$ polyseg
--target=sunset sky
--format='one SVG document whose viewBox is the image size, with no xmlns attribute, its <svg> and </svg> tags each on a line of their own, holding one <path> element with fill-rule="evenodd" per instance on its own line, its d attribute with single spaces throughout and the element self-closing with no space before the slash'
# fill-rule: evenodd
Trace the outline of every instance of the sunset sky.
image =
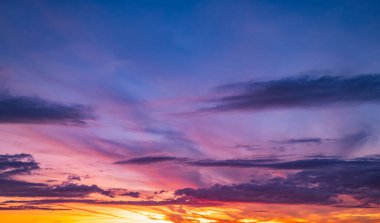
<svg viewBox="0 0 380 223">
<path fill-rule="evenodd" d="M 0 223 L 279 223 L 380 223 L 380 2 L 373 0 L 201 0 L 101 0 L 0 0 Z"/>
</svg>

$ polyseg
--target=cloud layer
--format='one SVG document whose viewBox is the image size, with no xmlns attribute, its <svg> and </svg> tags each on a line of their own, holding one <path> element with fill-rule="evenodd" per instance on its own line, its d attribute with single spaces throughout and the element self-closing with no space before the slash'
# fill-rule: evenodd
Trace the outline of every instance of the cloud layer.
<svg viewBox="0 0 380 223">
<path fill-rule="evenodd" d="M 228 185 L 215 185 L 211 187 L 198 189 L 186 188 L 177 190 L 175 194 L 188 196 L 192 198 L 203 199 L 214 201 L 227 201 L 250 202 L 272 203 L 295 204 L 299 204 L 340 205 L 357 205 L 363 207 L 368 207 L 374 205 L 380 205 L 380 157 L 375 157 L 347 160 L 336 159 L 307 161 L 303 160 L 298 161 L 272 165 L 273 169 L 300 169 L 295 173 L 290 173 L 285 177 L 275 177 L 263 182 L 254 180 L 254 179 L 247 183 Z M 341 196 L 348 196 L 355 200 L 355 202 L 348 204 Z"/>
<path fill-rule="evenodd" d="M 0 155 L 0 179 L 8 177 L 19 174 L 28 174 L 32 171 L 38 169 L 39 169 L 38 163 L 36 162 L 30 154 L 13 154 L 15 155 L 3 154 L 5 155 Z"/>
<path fill-rule="evenodd" d="M 16 154 L 12 155 L 6 154 L 4 155 L 0 155 L 0 196 L 7 197 L 84 197 L 94 193 L 103 194 L 101 195 L 111 196 L 111 192 L 102 189 L 95 185 L 74 184 L 74 183 L 65 182 L 59 185 L 50 185 L 43 183 L 36 183 L 13 179 L 14 177 L 28 174 L 32 174 L 32 172 L 41 169 L 31 154 Z"/>
<path fill-rule="evenodd" d="M 16 96 L 6 93 L 0 93 L 0 123 L 32 123 L 45 124 L 49 123 L 58 124 L 74 124 L 78 125 L 84 124 L 87 120 L 94 119 L 93 111 L 88 107 L 77 104 L 68 105 L 55 102 L 36 97 L 24 96 Z"/>
<path fill-rule="evenodd" d="M 380 103 L 380 74 L 369 74 L 365 75 L 359 75 L 347 77 L 339 76 L 322 76 L 318 77 L 310 76 L 304 76 L 288 78 L 263 82 L 248 82 L 225 85 L 218 88 L 224 93 L 220 96 L 208 102 L 214 104 L 200 110 L 204 111 L 222 111 L 245 110 L 262 110 L 267 109 L 290 108 L 315 107 L 337 104 L 352 104 L 372 102 Z"/>
</svg>

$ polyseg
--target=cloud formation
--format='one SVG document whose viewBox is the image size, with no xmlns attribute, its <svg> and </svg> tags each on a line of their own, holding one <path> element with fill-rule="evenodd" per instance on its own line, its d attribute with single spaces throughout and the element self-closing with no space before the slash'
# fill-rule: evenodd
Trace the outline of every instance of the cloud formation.
<svg viewBox="0 0 380 223">
<path fill-rule="evenodd" d="M 131 191 L 129 192 L 123 193 L 122 196 L 127 196 L 135 198 L 139 198 L 140 196 L 140 192 L 137 192 Z"/>
<path fill-rule="evenodd" d="M 36 162 L 30 154 L 13 154 L 15 155 L 3 154 L 5 155 L 0 155 L 0 179 L 3 178 L 9 177 L 13 175 L 22 174 L 29 174 L 31 171 L 39 169 L 38 163 Z"/>
<path fill-rule="evenodd" d="M 257 82 L 239 83 L 221 86 L 219 88 L 224 94 L 207 102 L 214 104 L 201 109 L 203 111 L 231 111 L 235 110 L 246 111 L 250 110 L 252 111 L 268 109 L 317 107 L 335 104 L 354 104 L 371 102 L 376 103 L 380 102 L 380 74 L 366 74 L 346 77 L 340 76 L 321 76 L 317 77 L 311 76 L 302 76 L 262 82 Z"/>
<path fill-rule="evenodd" d="M 76 104 L 67 105 L 43 99 L 38 97 L 24 96 L 16 96 L 6 93 L 0 93 L 0 123 L 11 123 L 44 124 L 62 124 L 83 125 L 88 120 L 94 119 L 93 111 L 87 106 Z"/>
<path fill-rule="evenodd" d="M 187 165 L 199 167 L 220 167 L 243 168 L 264 168 L 280 170 L 297 170 L 319 168 L 335 166 L 340 165 L 361 165 L 364 161 L 361 159 L 354 159 L 348 160 L 331 157 L 314 157 L 302 159 L 294 160 L 282 160 L 274 158 L 260 159 L 237 159 L 215 160 L 211 159 L 197 160 L 193 160 L 185 158 L 167 157 L 155 157 L 149 156 L 147 157 L 141 157 L 124 161 L 115 162 L 115 164 L 134 165 L 148 165 L 155 164 L 159 162 L 168 161 L 176 161 L 177 164 L 182 165 Z"/>
<path fill-rule="evenodd" d="M 39 170 L 40 168 L 38 164 L 30 154 L 16 154 L 12 155 L 6 154 L 4 155 L 0 155 L 0 196 L 7 197 L 84 197 L 94 193 L 101 194 L 107 196 L 112 196 L 111 192 L 100 188 L 96 185 L 89 185 L 69 183 L 63 183 L 59 185 L 50 185 L 43 183 L 36 183 L 13 179 L 16 176 L 30 174 L 35 170 Z"/>
<path fill-rule="evenodd" d="M 311 143 L 316 144 L 320 144 L 326 139 L 316 138 L 293 138 L 295 139 L 291 139 L 280 141 L 272 141 L 276 143 L 291 144 L 309 144 Z"/>
<path fill-rule="evenodd" d="M 156 163 L 168 161 L 171 161 L 180 160 L 180 158 L 168 156 L 147 156 L 145 157 L 140 157 L 127 160 L 115 162 L 115 164 L 138 164 L 142 165 Z"/>
<path fill-rule="evenodd" d="M 117 200 L 109 201 L 90 199 L 81 199 L 69 198 L 47 199 L 39 199 L 24 201 L 26 200 L 8 200 L 1 203 L 0 204 L 9 204 L 20 203 L 30 205 L 46 205 L 51 204 L 74 203 L 92 204 L 115 205 L 126 205 L 147 206 L 151 206 L 174 205 L 183 205 L 187 204 L 191 205 L 198 204 L 202 203 L 195 200 L 183 197 L 184 198 L 172 198 L 161 200 L 141 200 L 133 201 Z M 212 202 L 202 202 L 205 204 Z"/>
<path fill-rule="evenodd" d="M 175 192 L 176 195 L 184 195 L 192 198 L 203 199 L 214 201 L 229 201 L 270 203 L 299 204 L 341 205 L 347 202 L 340 196 L 345 195 L 355 199 L 359 206 L 366 207 L 374 205 L 380 205 L 380 156 L 350 160 L 331 159 L 326 162 L 322 162 L 306 163 L 305 161 L 297 162 L 291 162 L 274 166 L 275 168 L 298 169 L 302 171 L 288 174 L 285 178 L 276 177 L 264 182 L 253 180 L 247 183 L 227 185 L 217 185 L 207 188 L 201 188 L 197 189 L 189 188 L 180 189 Z"/>
</svg>

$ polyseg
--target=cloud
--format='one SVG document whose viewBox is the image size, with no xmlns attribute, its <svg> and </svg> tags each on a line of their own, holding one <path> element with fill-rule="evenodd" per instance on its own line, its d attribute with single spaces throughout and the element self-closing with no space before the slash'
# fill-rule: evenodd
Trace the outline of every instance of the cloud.
<svg viewBox="0 0 380 223">
<path fill-rule="evenodd" d="M 39 169 L 38 163 L 35 162 L 33 158 L 30 154 L 18 154 L 10 155 L 6 154 L 4 155 L 0 155 L 0 179 L 3 178 L 8 177 L 19 174 L 27 174 L 31 173 L 31 171 Z"/>
<path fill-rule="evenodd" d="M 142 165 L 156 163 L 168 161 L 171 161 L 180 160 L 180 158 L 168 156 L 147 156 L 145 157 L 140 157 L 127 160 L 115 162 L 115 164 L 140 164 Z"/>
<path fill-rule="evenodd" d="M 0 196 L 9 197 L 49 197 L 53 199 L 32 200 L 22 204 L 29 205 L 39 205 L 77 202 L 77 203 L 100 204 L 129 205 L 150 205 L 195 204 L 205 202 L 244 202 L 290 204 L 311 204 L 337 206 L 371 207 L 375 205 L 380 205 L 380 156 L 346 159 L 335 157 L 324 157 L 320 156 L 315 158 L 286 161 L 274 159 L 230 160 L 212 161 L 214 160 L 193 161 L 185 160 L 182 164 L 204 167 L 232 167 L 245 168 L 249 167 L 260 168 L 265 168 L 283 171 L 283 177 L 273 177 L 265 180 L 255 179 L 248 182 L 226 185 L 216 185 L 205 188 L 185 188 L 175 191 L 176 198 L 158 201 L 150 200 L 126 201 L 108 201 L 85 199 L 90 194 L 95 193 L 112 196 L 112 191 L 104 190 L 95 185 L 80 185 L 69 183 L 53 186 L 10 179 L 0 179 Z M 138 192 L 129 191 L 121 195 L 137 198 L 141 197 Z M 341 196 L 348 196 L 356 202 L 348 204 L 346 199 Z M 16 201 L 9 201 L 4 204 L 16 203 Z"/>
<path fill-rule="evenodd" d="M 291 144 L 311 144 L 309 143 L 317 144 L 321 144 L 324 140 L 325 139 L 317 138 L 297 138 L 293 139 L 290 139 L 282 141 L 272 141 L 276 143 Z"/>
<path fill-rule="evenodd" d="M 186 165 L 200 167 L 215 167 L 248 168 L 264 168 L 282 170 L 293 170 L 308 169 L 326 167 L 334 166 L 344 164 L 351 164 L 349 165 L 361 164 L 362 161 L 358 160 L 344 160 L 336 158 L 325 157 L 311 158 L 287 161 L 274 158 L 260 159 L 238 159 L 216 160 L 211 159 L 197 160 L 193 160 L 185 158 L 169 157 L 156 157 L 149 156 L 145 157 L 141 157 L 124 161 L 115 162 L 115 164 L 134 165 L 149 165 L 154 164 L 159 162 L 163 162 L 176 161 L 177 164 L 182 165 Z"/>
<path fill-rule="evenodd" d="M 139 198 L 140 196 L 140 192 L 135 192 L 131 191 L 129 192 L 123 193 L 122 196 L 127 196 L 135 198 Z"/>
<path fill-rule="evenodd" d="M 335 202 L 331 194 L 318 190 L 307 188 L 298 188 L 293 185 L 282 182 L 270 182 L 263 185 L 251 183 L 228 185 L 217 185 L 207 188 L 194 189 L 190 188 L 180 189 L 175 192 L 176 195 L 185 195 L 193 198 L 217 201 L 234 202 L 249 202 L 272 203 L 301 204 L 331 204 Z"/>
<path fill-rule="evenodd" d="M 70 174 L 67 178 L 68 181 L 81 181 L 81 177 L 80 176 L 71 174 L 71 176 Z"/>
<path fill-rule="evenodd" d="M 39 165 L 35 161 L 32 155 L 28 154 L 16 154 L 12 155 L 7 154 L 3 155 L 0 155 L 0 196 L 7 197 L 84 197 L 94 193 L 101 194 L 107 196 L 112 196 L 111 191 L 104 190 L 95 185 L 82 185 L 71 183 L 65 183 L 58 185 L 50 185 L 42 183 L 36 183 L 19 180 L 15 180 L 14 177 L 20 175 L 31 174 L 32 171 L 40 169 Z"/>
<path fill-rule="evenodd" d="M 163 200 L 148 200 L 128 201 L 122 200 L 106 201 L 90 199 L 82 199 L 62 198 L 57 199 L 50 199 L 28 200 L 29 201 L 22 200 L 11 200 L 5 201 L 0 204 L 7 204 L 20 203 L 32 205 L 44 205 L 51 204 L 74 203 L 92 204 L 115 205 L 125 205 L 148 206 L 152 206 L 173 205 L 183 205 L 187 204 L 191 205 L 198 204 L 202 204 L 200 202 L 193 199 L 185 198 L 171 198 Z M 202 202 L 204 204 L 209 204 L 212 202 Z"/>
<path fill-rule="evenodd" d="M 224 94 L 216 98 L 209 100 L 208 103 L 214 104 L 201 109 L 201 111 L 252 111 L 268 109 L 291 108 L 320 107 L 335 104 L 344 104 L 375 103 L 380 102 L 380 74 L 366 74 L 347 77 L 339 76 L 321 76 L 317 77 L 307 76 L 294 77 L 262 82 L 255 82 L 239 83 L 221 86 L 218 88 Z"/>
<path fill-rule="evenodd" d="M 14 206 L 0 207 L 0 210 L 39 210 L 52 211 L 56 211 L 69 210 L 71 209 L 63 208 L 59 208 L 43 207 L 27 205 L 21 205 L 19 206 Z"/>
<path fill-rule="evenodd" d="M 43 99 L 38 97 L 24 96 L 14 96 L 10 94 L 2 92 L 0 95 L 0 123 L 15 123 L 38 124 L 68 124 L 81 125 L 85 124 L 87 120 L 94 119 L 93 111 L 89 107 L 77 104 L 67 105 Z"/>
<path fill-rule="evenodd" d="M 363 130 L 363 131 L 356 132 L 345 136 L 337 140 L 336 141 L 337 145 L 341 148 L 342 152 L 344 152 L 346 154 L 353 151 L 358 148 L 359 148 L 365 144 L 374 137 L 373 135 L 374 133 L 367 130 Z"/>
<path fill-rule="evenodd" d="M 95 185 L 88 185 L 68 183 L 57 185 L 49 185 L 42 183 L 35 183 L 29 182 L 10 179 L 0 179 L 0 196 L 7 197 L 84 197 L 89 195 L 95 193 L 101 194 L 107 196 L 112 196 L 111 192 L 102 189 Z"/>
<path fill-rule="evenodd" d="M 263 182 L 253 180 L 247 183 L 227 185 L 216 185 L 206 188 L 192 189 L 194 188 L 186 188 L 175 191 L 175 194 L 179 196 L 187 196 L 192 198 L 209 200 L 214 201 L 227 201 L 250 202 L 291 204 L 308 204 L 331 205 L 338 206 L 347 202 L 340 197 L 343 195 L 349 196 L 359 203 L 359 206 L 366 207 L 373 205 L 380 205 L 380 156 L 348 160 L 331 159 L 327 162 L 317 162 L 317 165 L 298 161 L 286 163 L 281 165 L 274 165 L 275 168 L 281 168 L 290 169 L 294 168 L 302 170 L 295 173 L 289 173 L 285 178 L 276 177 Z"/>
</svg>

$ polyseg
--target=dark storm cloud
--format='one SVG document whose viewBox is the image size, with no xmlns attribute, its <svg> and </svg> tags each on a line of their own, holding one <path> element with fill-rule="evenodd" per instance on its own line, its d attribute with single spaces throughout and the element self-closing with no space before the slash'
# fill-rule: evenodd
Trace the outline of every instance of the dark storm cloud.
<svg viewBox="0 0 380 223">
<path fill-rule="evenodd" d="M 322 76 L 318 77 L 306 76 L 287 78 L 263 82 L 256 82 L 240 83 L 222 86 L 220 88 L 224 95 L 209 101 L 210 103 L 214 103 L 214 105 L 201 109 L 203 111 L 222 111 L 245 110 L 257 110 L 283 108 L 312 107 L 316 107 L 337 104 L 354 104 L 370 102 L 375 103 L 380 102 L 380 74 L 366 74 L 347 77 L 339 76 Z"/>
<path fill-rule="evenodd" d="M 27 96 L 16 96 L 6 93 L 0 93 L 0 123 L 32 123 L 45 124 L 49 123 L 60 124 L 71 124 L 78 125 L 85 124 L 86 121 L 94 118 L 92 110 L 88 107 L 82 105 L 74 104 L 70 105 L 62 104 L 40 98 Z"/>
<path fill-rule="evenodd" d="M 180 160 L 180 158 L 168 156 L 147 156 L 145 157 L 140 157 L 127 160 L 115 162 L 115 164 L 140 164 L 142 165 L 156 163 L 168 161 L 171 161 Z"/>
<path fill-rule="evenodd" d="M 251 202 L 273 203 L 296 204 L 312 204 L 335 205 L 342 205 L 343 201 L 339 197 L 339 195 L 347 195 L 357 200 L 361 206 L 366 207 L 380 204 L 380 157 L 374 157 L 349 160 L 332 160 L 322 165 L 301 165 L 297 162 L 280 165 L 280 168 L 285 168 L 287 169 L 307 167 L 296 173 L 291 173 L 287 177 L 283 178 L 276 177 L 264 182 L 252 181 L 247 183 L 228 185 L 217 185 L 207 188 L 194 189 L 190 188 L 180 189 L 175 192 L 176 195 L 184 195 L 193 198 L 210 200 L 215 201 L 228 201 Z M 298 165 L 293 164 L 298 163 Z"/>
</svg>

